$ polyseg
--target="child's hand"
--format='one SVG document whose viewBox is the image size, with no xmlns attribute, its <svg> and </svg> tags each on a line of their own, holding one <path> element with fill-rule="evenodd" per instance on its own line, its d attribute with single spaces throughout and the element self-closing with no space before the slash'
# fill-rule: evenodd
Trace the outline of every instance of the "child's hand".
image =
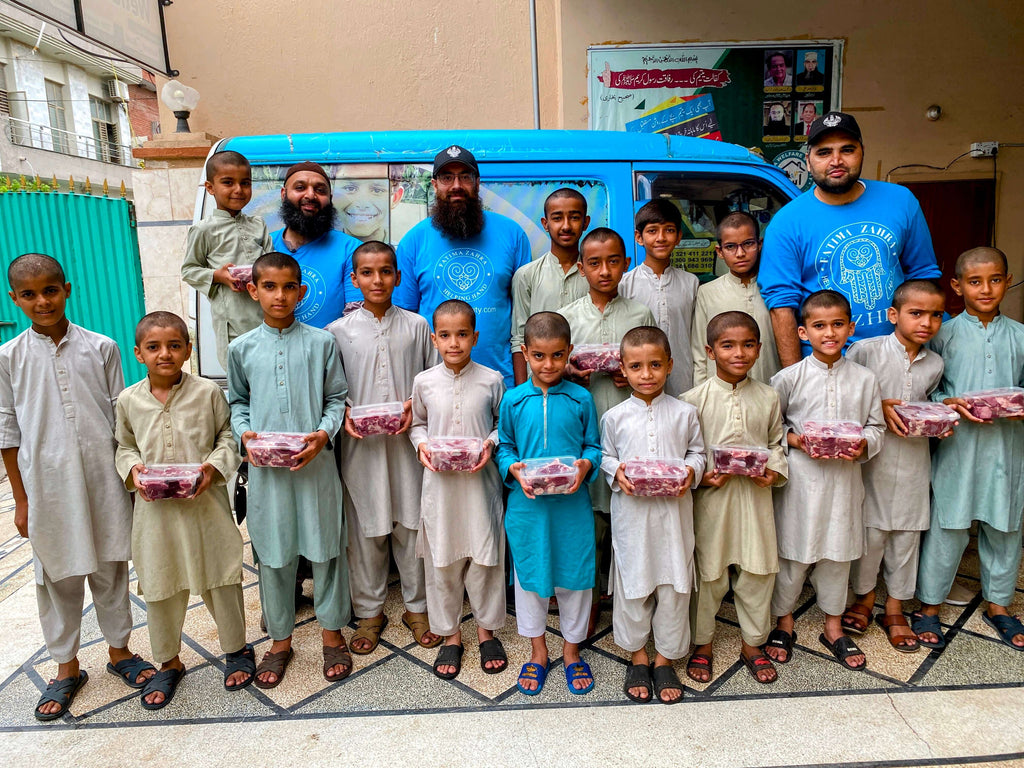
<svg viewBox="0 0 1024 768">
<path fill-rule="evenodd" d="M 212 464 L 205 463 L 200 467 L 203 474 L 202 479 L 192 499 L 199 496 L 210 488 L 215 478 L 217 471 Z"/>
<path fill-rule="evenodd" d="M 153 501 L 146 493 L 140 485 L 139 480 L 139 473 L 145 469 L 145 464 L 138 464 L 133 466 L 131 471 L 133 483 L 140 498 L 148 502 Z"/>
<path fill-rule="evenodd" d="M 509 468 L 509 472 L 517 482 L 518 481 L 525 496 L 529 499 L 536 499 L 529 485 L 524 482 L 521 476 L 521 471 L 525 466 L 525 462 L 515 462 Z"/>
<path fill-rule="evenodd" d="M 297 471 L 303 468 L 311 462 L 323 449 L 326 445 L 329 438 L 326 432 L 322 430 L 318 430 L 305 436 L 306 447 L 294 455 L 294 458 L 299 459 L 299 463 L 290 469 L 290 471 Z"/>
<path fill-rule="evenodd" d="M 883 410 L 884 419 L 889 430 L 900 437 L 907 437 L 907 429 L 905 424 L 895 410 L 895 406 L 904 404 L 904 401 L 897 399 L 883 399 L 881 402 Z"/>
<path fill-rule="evenodd" d="M 966 401 L 963 398 L 956 397 L 952 398 L 947 398 L 943 400 L 944 404 L 952 408 L 970 421 L 977 423 L 990 424 L 992 420 L 983 420 L 973 415 L 970 410 Z"/>
<path fill-rule="evenodd" d="M 771 487 L 777 480 L 779 476 L 778 472 L 766 468 L 764 474 L 760 476 L 751 477 L 751 480 L 759 487 L 764 488 Z"/>
<path fill-rule="evenodd" d="M 619 485 L 622 491 L 628 495 L 633 496 L 635 492 L 635 487 L 627 478 L 624 471 L 625 467 L 625 463 L 620 463 L 616 471 L 615 480 Z"/>
<path fill-rule="evenodd" d="M 695 470 L 691 467 L 687 466 L 688 474 L 687 478 L 676 497 L 681 497 L 691 490 L 693 484 L 695 479 Z"/>
<path fill-rule="evenodd" d="M 701 486 L 705 486 L 719 488 L 723 487 L 726 482 L 730 479 L 731 475 L 725 474 L 721 474 L 714 470 L 703 473 L 700 483 Z"/>
<path fill-rule="evenodd" d="M 27 539 L 29 535 L 28 530 L 28 502 L 27 497 L 16 500 L 14 522 L 20 536 Z"/>
<path fill-rule="evenodd" d="M 344 421 L 343 424 L 345 433 L 352 438 L 360 440 L 364 438 L 355 430 L 354 423 L 350 416 L 351 406 L 346 405 Z"/>
<path fill-rule="evenodd" d="M 229 263 L 214 271 L 212 281 L 226 286 L 235 292 L 241 292 L 247 289 L 244 287 L 239 287 L 235 280 L 231 277 L 228 271 L 230 267 L 236 266 L 232 263 Z"/>
<path fill-rule="evenodd" d="M 577 469 L 577 476 L 575 482 L 566 493 L 570 495 L 574 493 L 578 490 L 587 474 L 588 474 L 592 467 L 592 463 L 587 459 L 578 459 L 573 463 Z"/>
<path fill-rule="evenodd" d="M 240 439 L 242 447 L 242 459 L 245 461 L 249 461 L 246 448 L 248 441 L 258 436 L 258 433 L 254 431 L 249 430 L 242 433 Z"/>
<path fill-rule="evenodd" d="M 621 388 L 628 387 L 629 383 L 624 374 L 619 370 L 609 374 L 610 377 L 616 387 Z"/>
<path fill-rule="evenodd" d="M 803 435 L 799 435 L 796 433 L 791 431 L 787 433 L 787 443 L 791 448 L 795 448 L 810 455 Z"/>
<path fill-rule="evenodd" d="M 417 450 L 417 455 L 420 462 L 424 467 L 433 472 L 438 471 L 432 466 L 430 453 L 427 447 L 427 443 L 419 443 Z"/>
<path fill-rule="evenodd" d="M 481 452 L 481 457 L 478 463 L 470 469 L 470 473 L 476 473 L 483 469 L 487 465 L 491 458 L 494 446 L 490 440 L 486 440 L 483 445 L 483 448 Z"/>
<path fill-rule="evenodd" d="M 849 449 L 841 454 L 839 458 L 843 460 L 856 461 L 860 459 L 866 449 L 867 445 L 866 439 L 861 439 L 856 448 Z"/>
<path fill-rule="evenodd" d="M 566 363 L 564 376 L 570 380 L 583 386 L 589 387 L 592 370 L 579 369 L 570 363 Z"/>
<path fill-rule="evenodd" d="M 403 412 L 400 429 L 394 434 L 401 434 L 407 431 L 411 426 L 413 418 L 411 410 L 412 402 L 410 398 L 403 403 Z M 348 408 L 346 408 L 346 418 L 348 415 Z"/>
</svg>

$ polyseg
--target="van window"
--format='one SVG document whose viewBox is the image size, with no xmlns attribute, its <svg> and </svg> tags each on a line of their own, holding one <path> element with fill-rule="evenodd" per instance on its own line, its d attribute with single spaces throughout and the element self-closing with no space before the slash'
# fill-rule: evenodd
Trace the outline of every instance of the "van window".
<svg viewBox="0 0 1024 768">
<path fill-rule="evenodd" d="M 703 280 L 709 280 L 728 271 L 724 263 L 715 257 L 715 231 L 718 221 L 729 213 L 738 210 L 749 212 L 759 222 L 762 232 L 776 212 L 790 199 L 766 181 L 750 177 L 742 177 L 726 174 L 707 174 L 673 171 L 637 172 L 635 178 L 636 209 L 651 199 L 662 198 L 671 200 L 681 211 L 683 223 L 683 238 L 673 255 L 672 264 L 695 274 Z"/>
</svg>

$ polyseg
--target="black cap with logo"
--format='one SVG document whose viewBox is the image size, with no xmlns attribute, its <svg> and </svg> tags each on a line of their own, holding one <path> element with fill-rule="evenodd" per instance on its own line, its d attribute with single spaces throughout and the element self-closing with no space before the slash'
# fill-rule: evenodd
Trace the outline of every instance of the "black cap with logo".
<svg viewBox="0 0 1024 768">
<path fill-rule="evenodd" d="M 834 131 L 839 131 L 849 134 L 858 141 L 862 143 L 862 134 L 856 119 L 848 114 L 836 111 L 832 111 L 816 119 L 811 125 L 807 135 L 807 144 L 812 146 L 818 142 L 824 134 Z"/>
<path fill-rule="evenodd" d="M 446 166 L 453 163 L 462 163 L 471 169 L 475 174 L 479 175 L 479 171 L 477 161 L 470 151 L 457 145 L 453 145 L 438 153 L 434 158 L 433 173 L 434 178 Z"/>
</svg>

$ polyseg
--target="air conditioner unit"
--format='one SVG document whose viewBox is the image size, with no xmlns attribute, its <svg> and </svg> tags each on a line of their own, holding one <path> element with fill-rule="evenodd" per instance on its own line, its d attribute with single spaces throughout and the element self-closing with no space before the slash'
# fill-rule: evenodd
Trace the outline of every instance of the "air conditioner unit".
<svg viewBox="0 0 1024 768">
<path fill-rule="evenodd" d="M 108 96 L 113 102 L 120 103 L 128 101 L 129 96 L 127 83 L 114 79 L 106 81 L 106 91 Z"/>
</svg>

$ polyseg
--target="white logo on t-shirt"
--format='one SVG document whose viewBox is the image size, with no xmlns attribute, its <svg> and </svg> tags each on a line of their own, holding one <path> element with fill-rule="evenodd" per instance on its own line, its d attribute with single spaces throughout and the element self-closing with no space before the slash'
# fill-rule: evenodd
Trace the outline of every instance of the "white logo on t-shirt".
<svg viewBox="0 0 1024 768">
<path fill-rule="evenodd" d="M 869 310 L 891 300 L 897 282 L 902 280 L 902 271 L 899 264 L 899 241 L 896 235 L 884 225 L 874 222 L 861 222 L 837 228 L 822 241 L 815 258 L 818 275 L 823 288 L 835 290 L 845 295 L 856 306 Z"/>
<path fill-rule="evenodd" d="M 440 258 L 434 268 L 434 280 L 442 293 L 449 299 L 459 299 L 469 302 L 474 302 L 485 294 L 493 282 L 493 269 L 487 255 L 472 248 L 462 248 L 449 251 Z"/>
<path fill-rule="evenodd" d="M 320 272 L 305 265 L 301 265 L 303 284 L 308 286 L 306 294 L 296 307 L 295 314 L 297 320 L 301 322 L 307 322 L 323 309 L 326 301 L 326 281 Z"/>
</svg>

